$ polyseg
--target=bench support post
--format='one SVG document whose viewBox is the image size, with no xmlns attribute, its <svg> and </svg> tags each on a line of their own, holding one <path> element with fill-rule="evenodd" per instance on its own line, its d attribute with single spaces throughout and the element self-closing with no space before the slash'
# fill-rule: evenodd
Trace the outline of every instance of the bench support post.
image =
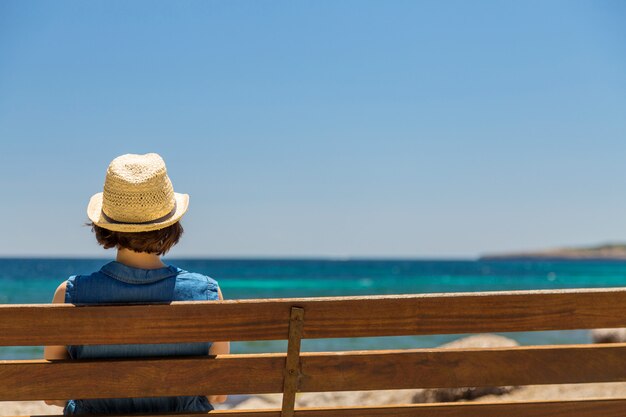
<svg viewBox="0 0 626 417">
<path fill-rule="evenodd" d="M 283 393 L 281 417 L 294 417 L 295 398 L 299 383 L 300 371 L 300 353 L 303 323 L 304 317 L 304 309 L 300 307 L 292 307 L 290 315 L 289 334 L 287 354 L 284 374 Z"/>
</svg>

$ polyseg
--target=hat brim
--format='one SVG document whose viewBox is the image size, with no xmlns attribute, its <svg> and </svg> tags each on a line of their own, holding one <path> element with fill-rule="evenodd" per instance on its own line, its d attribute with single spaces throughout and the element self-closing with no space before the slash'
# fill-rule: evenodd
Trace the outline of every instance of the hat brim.
<svg viewBox="0 0 626 417">
<path fill-rule="evenodd" d="M 162 229 L 176 223 L 184 215 L 188 208 L 189 202 L 189 194 L 174 193 L 176 203 L 176 207 L 174 213 L 166 219 L 158 222 L 150 223 L 139 223 L 141 224 L 112 222 L 106 217 L 102 211 L 103 193 L 101 192 L 92 196 L 89 202 L 87 210 L 87 214 L 90 220 L 96 225 L 109 230 L 123 232 L 144 232 Z"/>
</svg>

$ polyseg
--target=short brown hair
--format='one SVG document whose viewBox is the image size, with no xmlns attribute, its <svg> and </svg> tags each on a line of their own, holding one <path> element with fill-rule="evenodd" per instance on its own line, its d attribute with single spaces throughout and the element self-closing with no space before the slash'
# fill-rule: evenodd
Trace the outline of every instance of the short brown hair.
<svg viewBox="0 0 626 417">
<path fill-rule="evenodd" d="M 159 255 L 163 255 L 173 247 L 179 240 L 183 233 L 183 228 L 179 221 L 167 227 L 162 229 L 144 232 L 124 232 L 112 231 L 98 226 L 91 222 L 86 225 L 91 226 L 92 230 L 95 234 L 97 242 L 106 249 L 113 248 L 125 248 L 137 252 L 153 253 Z"/>
</svg>

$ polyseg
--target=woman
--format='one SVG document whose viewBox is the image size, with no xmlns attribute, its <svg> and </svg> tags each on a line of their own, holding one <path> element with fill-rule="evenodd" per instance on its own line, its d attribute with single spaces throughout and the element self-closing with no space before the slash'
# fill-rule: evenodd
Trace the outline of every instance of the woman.
<svg viewBox="0 0 626 417">
<path fill-rule="evenodd" d="M 52 303 L 94 304 L 113 303 L 160 302 L 223 299 L 218 283 L 210 277 L 164 264 L 160 257 L 179 241 L 184 229 L 178 221 L 188 209 L 189 195 L 174 192 L 164 161 L 157 153 L 141 155 L 128 154 L 115 158 L 108 167 L 103 192 L 93 195 L 86 210 L 97 242 L 105 248 L 117 248 L 116 260 L 108 263 L 92 274 L 71 276 L 57 288 Z M 94 414 L 211 411 L 213 403 L 226 401 L 225 394 L 206 397 L 201 396 L 53 401 L 45 401 L 49 404 L 64 406 L 64 414 Z M 152 356 L 213 355 L 229 353 L 229 342 L 123 345 L 47 346 L 44 350 L 45 359 L 79 359 Z"/>
</svg>

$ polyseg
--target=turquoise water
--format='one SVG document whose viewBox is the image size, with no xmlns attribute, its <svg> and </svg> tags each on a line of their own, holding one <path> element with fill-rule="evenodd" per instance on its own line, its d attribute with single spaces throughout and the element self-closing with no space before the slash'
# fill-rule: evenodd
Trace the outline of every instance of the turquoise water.
<svg viewBox="0 0 626 417">
<path fill-rule="evenodd" d="M 447 261 L 385 260 L 229 260 L 165 260 L 182 268 L 206 274 L 218 280 L 226 298 L 233 299 L 391 294 L 570 288 L 626 286 L 626 262 L 612 262 Z M 72 274 L 86 274 L 100 267 L 109 260 L 99 259 L 0 259 L 0 303 L 49 303 L 57 285 Z M 459 335 L 308 340 L 303 341 L 303 350 L 379 349 L 390 348 L 432 347 L 459 337 Z M 561 331 L 557 332 L 532 332 L 507 334 L 523 344 L 585 343 L 590 340 L 588 331 Z M 283 341 L 232 343 L 233 352 L 266 352 L 285 351 L 286 345 Z M 0 347 L 0 358 L 41 358 L 42 347 Z"/>
</svg>

